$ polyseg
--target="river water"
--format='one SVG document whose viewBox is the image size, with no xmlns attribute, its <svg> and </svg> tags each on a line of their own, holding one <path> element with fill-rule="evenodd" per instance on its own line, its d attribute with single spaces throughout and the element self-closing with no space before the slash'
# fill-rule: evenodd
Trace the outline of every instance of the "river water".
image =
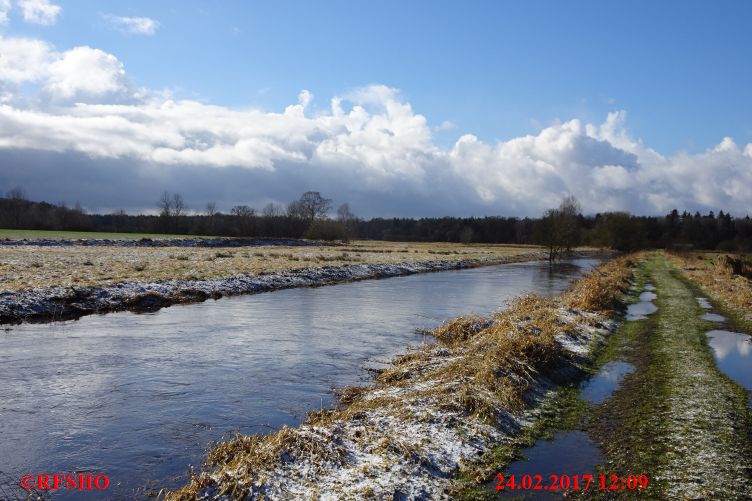
<svg viewBox="0 0 752 501">
<path fill-rule="evenodd" d="M 107 474 L 111 483 L 106 495 L 112 498 L 139 498 L 152 489 L 176 486 L 185 480 L 189 464 L 200 465 L 209 444 L 236 431 L 243 433 L 265 432 L 300 422 L 308 410 L 334 405 L 331 389 L 370 381 L 368 368 L 382 364 L 411 345 L 431 342 L 415 329 L 432 327 L 453 316 L 472 313 L 488 314 L 523 292 L 555 295 L 598 261 L 581 259 L 550 267 L 548 263 L 524 263 L 399 277 L 308 289 L 293 289 L 172 307 L 148 314 L 125 312 L 85 317 L 76 321 L 13 326 L 0 333 L 0 472 L 8 479 L 30 473 L 89 472 Z M 55 499 L 75 499 L 62 491 Z"/>
</svg>

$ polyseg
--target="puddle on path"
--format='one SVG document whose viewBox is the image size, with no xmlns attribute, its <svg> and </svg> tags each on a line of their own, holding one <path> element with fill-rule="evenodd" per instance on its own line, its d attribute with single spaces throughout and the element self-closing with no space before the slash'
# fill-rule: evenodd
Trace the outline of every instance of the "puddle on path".
<svg viewBox="0 0 752 501">
<path fill-rule="evenodd" d="M 701 319 L 713 322 L 722 322 L 726 321 L 726 317 L 723 316 L 715 313 L 713 313 L 709 312 L 702 315 L 701 314 Z"/>
<path fill-rule="evenodd" d="M 701 297 L 697 297 L 696 299 L 701 308 L 706 309 L 712 309 L 712 306 L 707 298 Z"/>
<path fill-rule="evenodd" d="M 556 434 L 552 441 L 542 440 L 537 441 L 535 445 L 523 452 L 526 460 L 512 462 L 507 470 L 507 476 L 514 475 L 518 485 L 523 475 L 542 475 L 544 484 L 550 484 L 550 475 L 580 475 L 594 472 L 595 467 L 604 462 L 604 458 L 598 447 L 584 431 L 568 431 Z M 517 490 L 515 491 L 497 491 L 497 499 L 564 499 L 563 492 L 537 491 L 529 490 L 525 491 Z M 487 485 L 494 490 L 499 481 L 495 479 Z"/>
<path fill-rule="evenodd" d="M 603 365 L 598 373 L 587 381 L 582 384 L 580 396 L 584 399 L 595 404 L 600 404 L 609 398 L 619 387 L 624 377 L 634 371 L 635 367 L 631 364 L 621 361 L 612 361 Z"/>
<path fill-rule="evenodd" d="M 630 321 L 646 319 L 648 315 L 654 314 L 657 310 L 657 307 L 651 302 L 657 298 L 657 296 L 654 291 L 656 290 L 652 284 L 648 283 L 644 285 L 644 292 L 640 293 L 638 303 L 628 305 L 627 309 L 626 320 Z"/>
<path fill-rule="evenodd" d="M 626 318 L 629 321 L 646 319 L 648 315 L 654 314 L 657 310 L 657 308 L 652 302 L 646 301 L 630 304 L 627 309 L 627 313 Z"/>
<path fill-rule="evenodd" d="M 752 337 L 746 334 L 722 330 L 712 330 L 707 333 L 708 341 L 719 369 L 741 386 L 749 391 L 752 391 Z"/>
<path fill-rule="evenodd" d="M 599 448 L 583 430 L 560 431 L 550 440 L 539 440 L 531 447 L 521 452 L 525 459 L 512 462 L 507 469 L 506 476 L 514 475 L 518 484 L 524 475 L 541 475 L 546 483 L 550 482 L 550 475 L 580 475 L 594 472 L 595 467 L 603 463 L 605 459 Z M 624 377 L 635 370 L 634 365 L 621 361 L 612 361 L 603 365 L 597 374 L 581 385 L 580 397 L 595 404 L 600 404 L 607 400 L 619 387 Z M 564 492 L 507 490 L 497 492 L 496 499 L 564 499 Z M 495 490 L 498 480 L 494 479 L 486 485 Z"/>
</svg>

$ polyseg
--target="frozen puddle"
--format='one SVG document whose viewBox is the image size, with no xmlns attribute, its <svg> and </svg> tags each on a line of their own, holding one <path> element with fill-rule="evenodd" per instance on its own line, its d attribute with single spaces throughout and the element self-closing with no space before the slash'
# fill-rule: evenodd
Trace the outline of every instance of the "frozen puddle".
<svg viewBox="0 0 752 501">
<path fill-rule="evenodd" d="M 707 333 L 708 341 L 719 369 L 741 386 L 752 392 L 752 339 L 749 335 L 745 334 L 722 330 L 712 330 Z"/>
<path fill-rule="evenodd" d="M 709 312 L 702 315 L 701 314 L 701 319 L 713 322 L 723 322 L 727 319 L 724 316 L 714 313 Z"/>
<path fill-rule="evenodd" d="M 647 302 L 655 300 L 657 296 L 654 292 L 648 291 L 644 292 L 642 292 L 639 297 L 640 302 Z"/>
<path fill-rule="evenodd" d="M 656 289 L 656 287 L 649 283 L 644 285 L 644 289 L 647 291 L 655 291 Z"/>
<path fill-rule="evenodd" d="M 701 308 L 706 309 L 712 309 L 712 306 L 707 298 L 701 297 L 697 297 L 696 299 Z"/>
<path fill-rule="evenodd" d="M 624 377 L 634 371 L 635 367 L 631 364 L 621 361 L 612 361 L 603 365 L 598 373 L 587 381 L 582 384 L 580 396 L 584 399 L 595 404 L 600 404 L 609 398 L 619 387 Z"/>
<path fill-rule="evenodd" d="M 523 475 L 541 475 L 544 482 L 550 482 L 550 475 L 580 475 L 594 472 L 595 467 L 604 462 L 604 458 L 595 443 L 583 431 L 569 431 L 556 434 L 552 440 L 538 440 L 535 445 L 522 452 L 526 459 L 512 462 L 506 471 L 505 478 L 513 474 L 518 485 Z M 497 499 L 562 499 L 562 492 L 557 492 L 527 490 L 505 491 L 497 491 Z M 494 489 L 499 480 L 495 479 L 489 486 Z"/>
</svg>

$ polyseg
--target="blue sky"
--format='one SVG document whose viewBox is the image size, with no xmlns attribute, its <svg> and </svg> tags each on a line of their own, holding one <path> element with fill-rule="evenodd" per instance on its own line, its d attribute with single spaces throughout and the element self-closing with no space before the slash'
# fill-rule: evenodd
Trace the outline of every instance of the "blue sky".
<svg viewBox="0 0 752 501">
<path fill-rule="evenodd" d="M 42 25 L 24 20 L 19 2 L 0 31 L 2 37 L 41 40 L 60 53 L 83 45 L 112 55 L 121 63 L 130 85 L 156 95 L 166 89 L 174 100 L 191 100 L 232 110 L 255 109 L 279 113 L 296 102 L 302 88 L 316 97 L 305 107 L 309 118 L 330 111 L 330 99 L 378 84 L 395 90 L 395 101 L 409 104 L 413 113 L 424 117 L 431 132 L 431 146 L 449 152 L 463 136 L 471 135 L 486 146 L 541 132 L 574 119 L 600 127 L 610 112 L 620 112 L 621 135 L 628 135 L 632 149 L 602 135 L 596 138 L 638 156 L 636 165 L 621 165 L 634 174 L 650 160 L 635 150 L 639 145 L 657 151 L 667 160 L 689 154 L 693 161 L 729 136 L 741 150 L 752 141 L 752 67 L 750 63 L 752 3 L 743 1 L 640 1 L 618 2 L 590 1 L 449 1 L 309 2 L 33 0 L 62 7 L 54 22 Z M 155 20 L 154 32 L 148 35 L 129 33 L 113 21 L 117 16 Z M 713 207 L 724 200 L 690 193 L 672 194 L 655 193 L 697 208 Z M 44 86 L 43 80 L 30 78 L 16 85 L 15 92 L 29 96 L 28 85 Z M 551 199 L 573 189 L 569 182 L 549 184 Z M 606 208 L 636 209 L 642 202 L 626 203 L 624 195 Z M 535 211 L 535 204 L 508 205 L 508 210 Z M 732 206 L 740 210 L 749 205 L 726 192 Z M 345 104 L 345 113 L 360 102 L 356 99 Z M 663 210 L 664 204 L 652 203 L 652 210 Z M 266 197 L 278 201 L 282 194 Z M 473 206 L 473 214 L 485 205 Z"/>
<path fill-rule="evenodd" d="M 752 141 L 752 65 L 749 60 L 752 43 L 752 3 L 743 1 L 637 1 L 621 2 L 587 1 L 452 2 L 448 1 L 311 2 L 177 1 L 61 1 L 62 19 L 53 27 L 14 24 L 8 32 L 43 37 L 60 47 L 90 44 L 117 55 L 137 85 L 180 90 L 178 94 L 217 104 L 283 109 L 303 87 L 316 95 L 329 96 L 369 83 L 383 83 L 399 89 L 415 109 L 438 122 L 451 121 L 461 130 L 491 141 L 532 132 L 556 119 L 579 117 L 596 121 L 615 109 L 627 109 L 632 132 L 667 154 L 679 149 L 696 151 L 710 146 L 729 134 L 742 143 Z M 153 37 L 124 36 L 102 21 L 102 14 L 151 17 L 161 23 Z M 447 131 L 443 140 L 456 139 L 457 131 Z"/>
</svg>

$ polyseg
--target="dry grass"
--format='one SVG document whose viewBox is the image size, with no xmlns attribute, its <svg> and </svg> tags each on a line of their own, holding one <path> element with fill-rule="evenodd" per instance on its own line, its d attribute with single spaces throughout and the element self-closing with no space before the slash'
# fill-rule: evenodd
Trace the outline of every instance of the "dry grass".
<svg viewBox="0 0 752 501">
<path fill-rule="evenodd" d="M 608 311 L 612 309 L 615 303 L 627 285 L 632 273 L 632 269 L 636 261 L 642 259 L 642 256 L 625 256 L 608 262 L 578 281 L 574 287 L 566 294 L 565 301 L 568 307 L 589 311 Z"/>
<path fill-rule="evenodd" d="M 565 307 L 577 307 L 594 312 L 603 312 L 628 285 L 633 262 L 632 258 L 620 258 L 605 265 L 581 280 L 562 298 L 551 298 L 529 295 L 519 298 L 506 310 L 488 319 L 474 316 L 456 318 L 431 332 L 440 342 L 395 358 L 389 368 L 380 373 L 372 386 L 347 388 L 341 391 L 340 408 L 311 412 L 303 425 L 297 428 L 285 428 L 268 435 L 239 436 L 218 445 L 209 453 L 204 474 L 193 475 L 188 485 L 167 495 L 168 500 L 189 500 L 210 485 L 234 499 L 241 499 L 252 493 L 262 493 L 266 482 L 285 471 L 284 465 L 301 458 L 315 471 L 306 470 L 305 478 L 309 479 L 340 467 L 349 460 L 342 444 L 355 444 L 356 448 L 381 457 L 424 458 L 423 449 L 427 444 L 412 436 L 396 435 L 395 423 L 432 423 L 440 416 L 458 416 L 478 424 L 497 426 L 506 414 L 524 409 L 524 396 L 532 387 L 538 377 L 570 356 L 557 340 L 562 336 L 576 337 L 583 317 L 603 318 L 601 314 L 570 315 Z M 393 425 L 384 429 L 384 415 Z"/>
<path fill-rule="evenodd" d="M 241 274 L 262 274 L 306 267 L 367 263 L 392 263 L 491 258 L 499 258 L 535 251 L 535 247 L 495 245 L 470 245 L 439 243 L 402 243 L 365 241 L 352 243 L 345 247 L 265 247 L 229 249 L 163 247 L 158 248 L 118 247 L 90 247 L 84 246 L 66 247 L 0 246 L 0 291 L 9 292 L 30 288 L 56 285 L 71 286 L 109 285 L 114 283 L 179 279 L 205 279 L 220 278 Z"/>
<path fill-rule="evenodd" d="M 752 315 L 752 281 L 743 275 L 752 269 L 750 264 L 749 257 L 708 252 L 704 253 L 686 253 L 669 255 L 670 259 L 692 280 L 714 297 L 724 302 L 727 307 L 740 311 L 744 315 Z"/>
</svg>

